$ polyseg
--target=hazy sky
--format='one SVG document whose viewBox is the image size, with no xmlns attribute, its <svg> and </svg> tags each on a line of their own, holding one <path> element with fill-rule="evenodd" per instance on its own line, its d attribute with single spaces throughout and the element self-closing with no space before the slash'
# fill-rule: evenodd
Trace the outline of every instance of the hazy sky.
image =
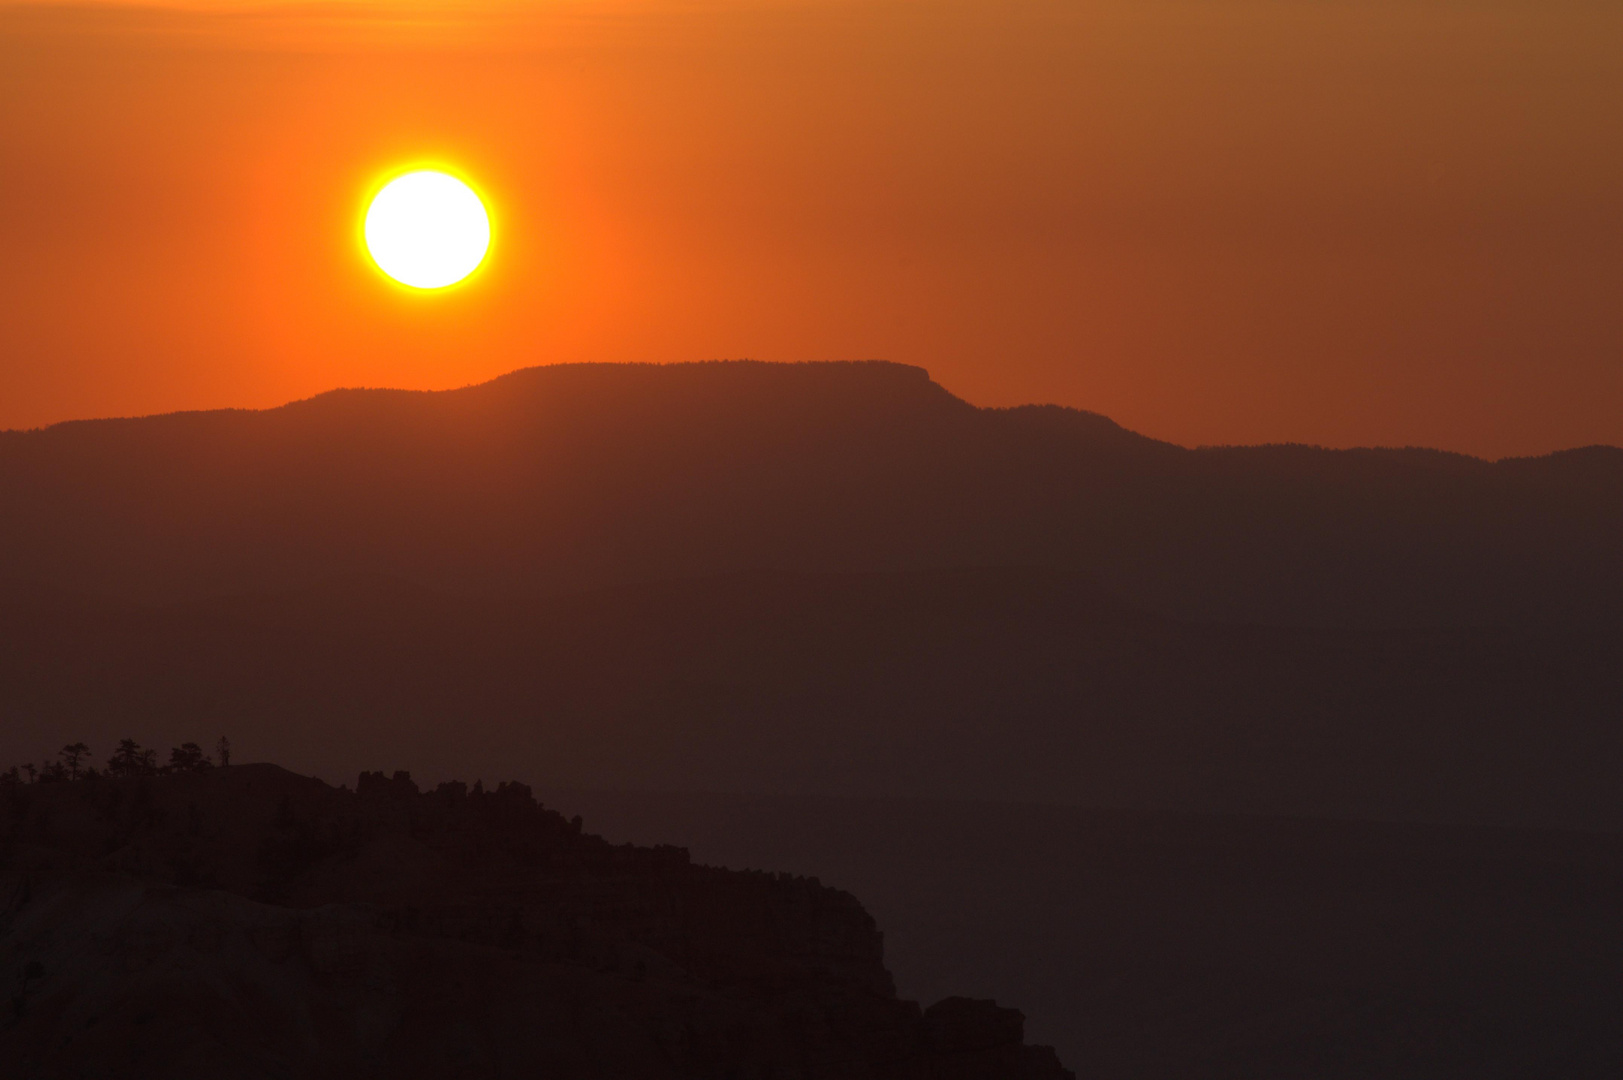
<svg viewBox="0 0 1623 1080">
<path fill-rule="evenodd" d="M 185 408 L 271 405 L 340 385 L 454 387 L 527 364 L 583 360 L 884 358 L 924 365 L 948 388 L 981 405 L 1058 400 L 1182 443 L 1432 444 L 1496 457 L 1623 438 L 1623 4 L 1558 0 L 1188 0 L 782 0 L 501 3 L 0 6 L 0 427 Z M 487 274 L 466 290 L 424 298 L 386 288 L 360 255 L 355 230 L 368 184 L 395 165 L 428 156 L 457 163 L 490 193 L 497 238 Z"/>
</svg>

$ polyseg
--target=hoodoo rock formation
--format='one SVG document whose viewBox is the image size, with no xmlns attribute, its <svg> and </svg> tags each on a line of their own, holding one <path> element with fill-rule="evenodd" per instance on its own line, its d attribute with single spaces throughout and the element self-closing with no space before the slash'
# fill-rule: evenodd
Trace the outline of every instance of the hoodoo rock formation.
<svg viewBox="0 0 1623 1080">
<path fill-rule="evenodd" d="M 1049 1048 L 1024 1046 L 1021 1014 L 986 1002 L 952 997 L 926 1010 L 898 998 L 882 960 L 881 933 L 856 899 L 813 879 L 694 866 L 682 848 L 615 846 L 538 804 L 524 785 L 418 787 L 405 775 L 364 774 L 353 792 L 265 764 L 171 775 L 0 786 L 0 974 L 12 981 L 0 1030 L 7 1077 L 368 1077 L 861 1078 L 967 1080 L 1057 1080 L 1070 1076 Z"/>
</svg>

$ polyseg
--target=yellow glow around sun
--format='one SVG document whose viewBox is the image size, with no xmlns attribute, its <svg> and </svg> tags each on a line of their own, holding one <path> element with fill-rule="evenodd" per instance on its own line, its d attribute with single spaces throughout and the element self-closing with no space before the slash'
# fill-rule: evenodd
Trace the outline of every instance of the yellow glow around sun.
<svg viewBox="0 0 1623 1080">
<path fill-rule="evenodd" d="M 427 290 L 443 288 L 463 280 L 482 263 L 490 246 L 491 230 L 488 215 L 478 195 L 463 181 L 441 171 L 419 170 L 403 174 L 387 183 L 374 197 L 365 216 L 364 237 L 366 248 L 380 269 L 392 279 L 410 287 Z"/>
</svg>

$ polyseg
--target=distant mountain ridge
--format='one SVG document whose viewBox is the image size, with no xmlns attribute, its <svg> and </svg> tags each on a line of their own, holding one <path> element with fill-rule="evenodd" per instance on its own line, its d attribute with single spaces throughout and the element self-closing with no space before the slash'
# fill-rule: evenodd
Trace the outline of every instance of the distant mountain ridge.
<svg viewBox="0 0 1623 1080">
<path fill-rule="evenodd" d="M 70 423 L 0 436 L 0 580 L 157 602 L 310 586 L 359 574 L 382 574 L 458 592 L 554 592 L 738 571 L 873 572 L 964 566 L 1031 566 L 1084 575 L 1132 603 L 1183 619 L 1336 626 L 1617 624 L 1623 605 L 1623 449 L 1595 447 L 1493 463 L 1424 449 L 1333 451 L 1297 446 L 1185 449 L 1129 432 L 1102 416 L 1048 405 L 982 410 L 950 395 L 921 369 L 886 363 L 776 364 L 732 362 L 683 365 L 567 365 L 526 369 L 480 385 L 442 393 L 346 389 L 263 412 L 223 411 Z"/>
</svg>

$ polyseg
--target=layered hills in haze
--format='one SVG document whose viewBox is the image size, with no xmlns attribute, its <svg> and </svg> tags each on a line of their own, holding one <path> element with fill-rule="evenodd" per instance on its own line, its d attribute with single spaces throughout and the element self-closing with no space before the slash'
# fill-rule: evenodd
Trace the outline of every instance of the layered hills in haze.
<svg viewBox="0 0 1623 1080">
<path fill-rule="evenodd" d="M 243 756 L 334 779 L 381 765 L 425 780 L 515 778 L 573 801 L 620 838 L 693 845 L 716 863 L 820 875 L 879 898 L 904 989 L 1012 999 L 1079 1072 L 1128 1080 L 1263 1077 L 1617 1076 L 1616 899 L 1623 876 L 1623 450 L 1601 446 L 1496 463 L 1428 450 L 1185 449 L 1132 434 L 1100 416 L 1054 407 L 979 410 L 896 364 L 539 367 L 443 394 L 351 389 L 278 408 L 80 422 L 0 438 L 0 762 L 39 762 L 66 743 L 171 745 L 229 736 Z M 36 876 L 32 913 L 9 909 L 9 957 L 105 976 L 65 930 L 89 907 L 135 913 L 105 934 L 191 933 L 221 908 L 245 979 L 309 978 L 304 997 L 339 1016 L 372 1015 L 373 987 L 324 953 L 253 951 L 301 933 L 381 972 L 462 973 L 490 959 L 522 997 L 595 994 L 671 1016 L 654 975 L 520 969 L 463 945 L 316 910 L 324 903 L 425 903 L 498 913 L 516 878 L 467 878 L 489 895 L 446 895 L 425 868 L 480 843 L 494 804 L 457 793 L 352 795 L 283 772 L 232 769 L 149 781 L 163 814 L 117 801 L 124 780 L 12 786 L 13 851 L 39 874 L 108 872 L 107 850 L 151 856 L 130 881 Z M 717 882 L 716 912 L 742 897 L 804 945 L 826 924 L 868 950 L 857 967 L 879 979 L 877 945 L 847 902 L 809 885 L 715 876 L 657 854 L 617 855 L 532 806 L 517 812 L 613 913 L 603 881 L 638 875 L 644 901 Z M 846 1018 L 909 1045 L 924 1075 L 958 1076 L 936 1051 L 962 1044 L 1046 1068 L 1010 1038 L 1012 1015 L 960 1004 L 923 1019 L 883 992 Z M 259 814 L 240 831 L 267 852 L 299 855 L 278 899 L 231 852 L 196 841 L 214 804 Z M 434 1053 L 508 1054 L 479 1028 L 477 998 L 414 984 L 389 1000 L 444 1002 L 451 1027 L 423 1028 Z M 705 1015 L 748 1036 L 693 1067 L 743 1065 L 800 1006 L 758 996 Z M 662 1046 L 668 1031 L 589 1024 L 561 1053 Z M 225 898 L 165 892 L 195 854 Z M 375 881 L 351 835 L 366 832 L 391 852 Z M 18 1025 L 45 1055 L 61 1030 Z M 346 1034 L 345 1062 L 372 1045 Z M 24 967 L 23 998 L 46 987 Z M 856 1035 L 840 1045 L 876 1061 Z"/>
<path fill-rule="evenodd" d="M 513 775 L 553 787 L 913 795 L 1226 811 L 1601 827 L 1623 826 L 1623 734 L 1614 718 L 1623 693 L 1623 452 L 1604 447 L 1496 464 L 1432 451 L 1327 451 L 1300 447 L 1188 450 L 1136 436 L 1101 417 L 1058 408 L 976 409 L 896 364 L 539 367 L 454 392 L 341 391 L 278 409 L 86 422 L 0 436 L 0 571 L 14 583 L 0 607 L 0 752 L 27 761 L 74 736 L 103 750 L 125 734 L 171 744 L 228 732 L 251 752 L 325 776 L 351 775 L 385 753 L 420 774 Z"/>
</svg>

